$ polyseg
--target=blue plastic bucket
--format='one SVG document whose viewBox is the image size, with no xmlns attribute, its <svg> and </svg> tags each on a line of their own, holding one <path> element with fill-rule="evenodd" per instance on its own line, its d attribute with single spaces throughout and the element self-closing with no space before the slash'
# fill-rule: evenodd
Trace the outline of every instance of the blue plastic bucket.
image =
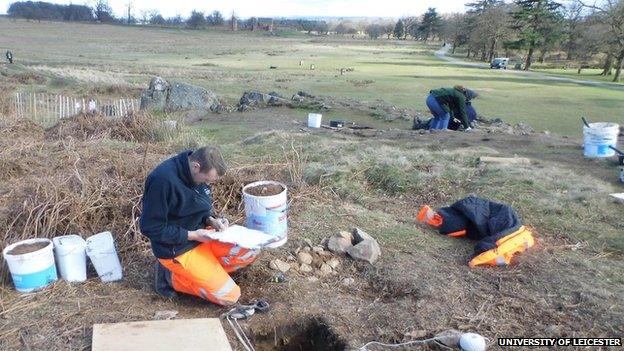
<svg viewBox="0 0 624 351">
<path fill-rule="evenodd" d="M 245 205 L 246 223 L 247 228 L 259 230 L 274 237 L 275 242 L 267 246 L 273 248 L 281 246 L 285 244 L 287 240 L 287 212 L 288 208 L 287 201 L 287 187 L 279 182 L 269 181 L 258 181 L 247 185 L 243 187 L 243 197 Z M 280 185 L 284 190 L 279 194 L 268 196 L 256 196 L 248 193 L 248 189 L 265 185 Z"/>
<path fill-rule="evenodd" d="M 57 280 L 57 273 L 53 251 L 53 245 L 51 240 L 42 238 L 40 239 L 29 239 L 12 244 L 6 247 L 3 251 L 3 256 L 8 265 L 14 285 L 17 291 L 24 293 L 31 292 L 46 287 Z M 14 254 L 10 253 L 15 247 L 25 244 L 35 244 L 41 242 L 46 243 L 46 246 L 36 251 L 22 254 Z"/>
</svg>

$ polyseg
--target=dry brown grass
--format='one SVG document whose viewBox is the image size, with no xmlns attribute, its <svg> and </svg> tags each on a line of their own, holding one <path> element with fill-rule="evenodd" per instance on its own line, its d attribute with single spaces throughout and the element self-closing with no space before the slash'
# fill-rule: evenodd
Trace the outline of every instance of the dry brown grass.
<svg viewBox="0 0 624 351">
<path fill-rule="evenodd" d="M 72 233 L 88 235 L 107 230 L 114 232 L 121 252 L 125 252 L 143 243 L 137 227 L 136 219 L 139 214 L 143 180 L 151 168 L 168 155 L 166 148 L 151 146 L 148 151 L 143 145 L 128 145 L 122 150 L 115 150 L 102 144 L 103 139 L 92 139 L 84 141 L 68 138 L 57 140 L 45 140 L 42 128 L 25 121 L 16 121 L 0 130 L 0 155 L 3 170 L 0 174 L 0 222 L 3 229 L 0 245 L 4 246 L 23 239 L 37 237 L 51 237 Z M 17 143 L 15 137 L 17 131 L 19 135 Z"/>
<path fill-rule="evenodd" d="M 27 85 L 36 84 L 43 84 L 47 82 L 47 79 L 43 76 L 34 72 L 23 72 L 11 74 L 4 72 L 0 72 L 0 76 L 4 79 L 12 83 L 19 84 Z"/>
<path fill-rule="evenodd" d="M 169 142 L 158 142 L 159 124 L 147 114 L 135 114 L 123 119 L 112 120 L 101 116 L 82 115 L 63 121 L 46 131 L 29 120 L 5 120 L 0 126 L 0 226 L 3 230 L 0 239 L 2 247 L 20 240 L 37 237 L 49 237 L 76 233 L 86 236 L 106 230 L 113 232 L 123 259 L 130 260 L 137 251 L 147 251 L 147 240 L 143 238 L 138 227 L 144 181 L 148 173 L 162 161 L 174 153 Z M 295 193 L 302 188 L 298 151 L 293 148 L 284 150 L 286 162 L 279 163 L 267 162 L 233 167 L 214 189 L 215 211 L 228 215 L 234 221 L 243 221 L 242 188 L 244 184 L 263 179 L 274 179 L 286 183 Z M 10 284 L 7 275 L 3 274 L 5 284 Z M 114 140 L 131 141 L 117 144 Z"/>
<path fill-rule="evenodd" d="M 13 89 L 10 85 L 1 84 L 0 87 L 0 116 L 4 116 L 4 118 L 8 118 L 8 117 L 13 115 L 14 111 L 14 106 L 11 98 Z"/>
<path fill-rule="evenodd" d="M 154 142 L 163 141 L 169 138 L 174 131 L 168 130 L 163 126 L 161 122 L 148 113 L 140 112 L 131 113 L 126 116 L 119 118 L 112 118 L 101 115 L 83 114 L 63 120 L 58 123 L 46 131 L 46 138 L 53 140 L 58 140 L 70 137 L 76 138 L 82 140 L 93 140 L 107 138 L 135 142 Z"/>
</svg>

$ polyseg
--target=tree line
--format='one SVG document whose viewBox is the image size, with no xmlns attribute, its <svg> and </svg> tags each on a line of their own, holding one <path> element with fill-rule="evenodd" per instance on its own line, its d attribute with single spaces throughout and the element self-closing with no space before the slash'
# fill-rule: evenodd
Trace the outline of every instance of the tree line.
<svg viewBox="0 0 624 351">
<path fill-rule="evenodd" d="M 108 0 L 96 0 L 92 7 L 84 5 L 61 5 L 38 1 L 20 1 L 12 3 L 9 7 L 8 16 L 33 20 L 74 21 L 125 24 L 136 24 L 177 27 L 186 27 L 192 29 L 200 29 L 212 26 L 231 26 L 236 21 L 236 28 L 247 29 L 268 29 L 271 25 L 290 28 L 303 31 L 329 34 L 330 28 L 328 22 L 317 20 L 260 18 L 254 17 L 244 20 L 240 20 L 233 13 L 227 20 L 220 11 L 214 11 L 208 14 L 194 9 L 189 16 L 185 18 L 179 15 L 168 17 L 162 16 L 158 10 L 141 10 L 139 16 L 135 16 L 129 2 L 126 13 L 122 16 L 116 17 L 113 12 Z"/>
<path fill-rule="evenodd" d="M 466 4 L 467 12 L 440 16 L 433 7 L 420 16 L 401 18 L 392 25 L 386 22 L 369 24 L 365 29 L 370 38 L 375 39 L 383 35 L 402 40 L 410 39 L 424 41 L 439 39 L 449 43 L 452 55 L 459 49 L 463 50 L 467 56 L 487 62 L 498 56 L 508 57 L 517 54 L 521 56 L 525 70 L 529 70 L 534 62 L 544 63 L 550 53 L 560 61 L 573 62 L 581 69 L 598 61 L 604 75 L 613 75 L 613 81 L 619 81 L 624 62 L 624 0 L 578 0 L 563 2 L 552 0 L 516 0 L 512 1 L 492 0 L 475 0 Z"/>
<path fill-rule="evenodd" d="M 452 52 L 461 47 L 466 50 L 466 55 L 488 61 L 499 55 L 509 56 L 515 52 L 521 52 L 524 59 L 524 69 L 528 70 L 534 62 L 544 62 L 549 53 L 557 53 L 558 60 L 579 62 L 580 68 L 600 58 L 603 75 L 613 75 L 613 81 L 619 81 L 624 57 L 624 0 L 593 0 L 586 2 L 582 0 L 569 1 L 564 3 L 552 0 L 516 0 L 510 3 L 498 0 L 477 0 L 466 5 L 468 10 L 464 13 L 449 15 L 444 26 L 444 36 L 452 46 Z"/>
<path fill-rule="evenodd" d="M 214 11 L 208 15 L 204 16 L 203 12 L 193 11 L 189 17 L 176 16 L 165 18 L 156 10 L 144 10 L 140 11 L 140 17 L 137 17 L 133 14 L 131 4 L 128 4 L 127 13 L 122 16 L 116 17 L 113 12 L 108 0 L 97 0 L 92 7 L 85 5 L 64 5 L 38 1 L 20 1 L 11 3 L 7 12 L 9 16 L 31 20 L 72 21 L 93 22 L 127 24 L 135 24 L 139 23 L 166 26 L 186 26 L 197 28 L 208 26 L 220 26 L 225 24 L 225 20 L 222 14 L 218 11 Z"/>
</svg>

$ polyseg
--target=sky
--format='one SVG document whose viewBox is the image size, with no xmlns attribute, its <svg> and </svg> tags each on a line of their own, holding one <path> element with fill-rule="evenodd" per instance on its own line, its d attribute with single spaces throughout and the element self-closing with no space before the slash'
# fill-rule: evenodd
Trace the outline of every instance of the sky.
<svg viewBox="0 0 624 351">
<path fill-rule="evenodd" d="M 241 18 L 258 17 L 315 17 L 320 16 L 343 17 L 388 17 L 397 18 L 409 15 L 419 15 L 425 12 L 428 7 L 436 7 L 439 13 L 464 12 L 464 6 L 469 0 L 359 0 L 231 0 L 224 1 L 155 0 L 108 0 L 116 16 L 125 16 L 128 2 L 133 3 L 133 16 L 141 18 L 141 10 L 159 10 L 164 17 L 179 15 L 186 17 L 195 9 L 207 13 L 218 10 L 227 18 L 234 12 Z M 48 0 L 47 2 L 62 4 L 67 4 L 71 3 L 92 5 L 95 0 Z M 0 0 L 0 13 L 6 13 L 8 6 L 16 0 Z"/>
</svg>

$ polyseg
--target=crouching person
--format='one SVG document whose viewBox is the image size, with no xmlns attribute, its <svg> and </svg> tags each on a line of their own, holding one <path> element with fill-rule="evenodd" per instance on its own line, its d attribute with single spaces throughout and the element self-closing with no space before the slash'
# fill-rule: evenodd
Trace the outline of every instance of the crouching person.
<svg viewBox="0 0 624 351">
<path fill-rule="evenodd" d="M 226 219 L 215 218 L 212 207 L 211 187 L 226 171 L 226 165 L 218 148 L 206 146 L 193 151 L 186 151 L 163 162 L 148 175 L 142 200 L 143 210 L 140 219 L 141 233 L 149 238 L 153 253 L 157 257 L 155 287 L 158 294 L 171 298 L 178 292 L 193 295 L 220 305 L 229 305 L 237 302 L 241 293 L 239 287 L 228 274 L 250 264 L 257 258 L 259 251 L 246 249 L 230 244 L 223 243 L 209 239 L 210 227 L 220 231 L 227 229 L 228 223 Z"/>
</svg>

